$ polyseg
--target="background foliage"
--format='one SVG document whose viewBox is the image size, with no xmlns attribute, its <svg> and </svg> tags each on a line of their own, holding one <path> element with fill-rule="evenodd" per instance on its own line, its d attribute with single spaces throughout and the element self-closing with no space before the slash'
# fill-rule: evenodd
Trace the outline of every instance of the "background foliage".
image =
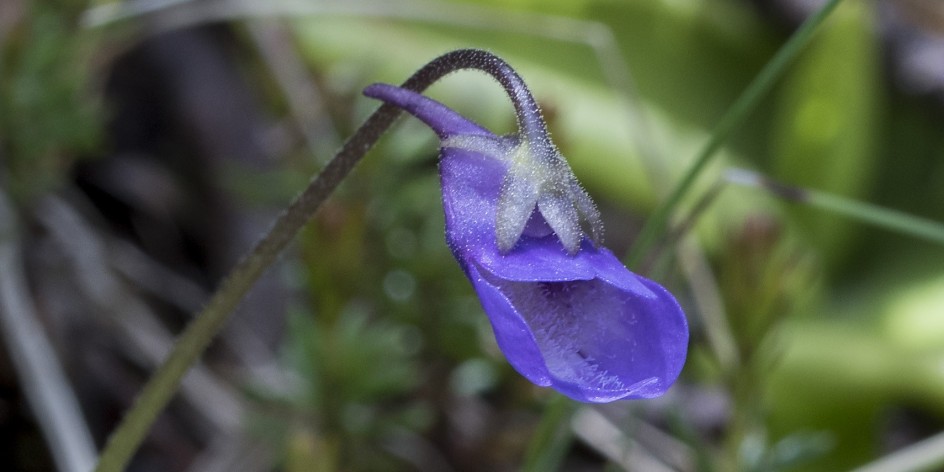
<svg viewBox="0 0 944 472">
<path fill-rule="evenodd" d="M 443 242 L 434 135 L 413 120 L 404 119 L 362 163 L 253 294 L 206 360 L 203 382 L 184 389 L 133 464 L 135 470 L 206 470 L 238 464 L 241 470 L 508 470 L 549 463 L 562 470 L 843 470 L 861 465 L 941 432 L 944 415 L 944 247 L 781 199 L 770 192 L 725 184 L 725 169 L 746 167 L 785 184 L 821 190 L 944 222 L 941 47 L 944 13 L 932 0 L 905 2 L 846 0 L 696 183 L 672 227 L 687 229 L 635 268 L 672 287 L 683 301 L 692 329 L 691 357 L 680 382 L 665 398 L 593 408 L 571 404 L 524 381 L 503 361 L 481 309 Z M 96 443 L 100 445 L 161 353 L 170 340 L 226 270 L 377 104 L 359 95 L 372 82 L 398 83 L 426 61 L 452 48 L 485 47 L 514 64 L 541 102 L 558 145 L 603 210 L 609 248 L 626 254 L 642 225 L 711 134 L 715 124 L 802 19 L 801 2 L 721 0 L 629 1 L 603 0 L 253 3 L 221 2 L 61 4 L 17 0 L 5 3 L 0 33 L 0 186 L 13 205 L 3 245 L 16 244 L 16 256 L 5 270 L 25 274 L 31 298 Z M 29 457 L 7 445 L 0 459 L 20 470 L 44 470 L 53 460 L 28 411 L 18 359 L 3 359 L 3 435 L 29 447 Z M 500 88 L 474 73 L 461 73 L 431 88 L 430 95 L 497 131 L 510 131 L 514 118 Z"/>
</svg>

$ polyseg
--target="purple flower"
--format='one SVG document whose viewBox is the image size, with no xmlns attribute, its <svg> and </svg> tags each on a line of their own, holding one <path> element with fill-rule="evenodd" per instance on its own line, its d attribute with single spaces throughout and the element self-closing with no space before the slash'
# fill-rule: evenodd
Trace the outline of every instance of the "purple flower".
<svg viewBox="0 0 944 472">
<path fill-rule="evenodd" d="M 686 356 L 688 332 L 685 316 L 673 296 L 659 284 L 628 271 L 610 251 L 598 245 L 601 229 L 598 211 L 548 137 L 542 118 L 527 93 L 527 106 L 517 106 L 520 134 L 499 137 L 435 101 L 409 90 L 377 83 L 367 88 L 364 94 L 402 108 L 430 126 L 441 139 L 440 168 L 447 243 L 472 284 L 491 323 L 499 346 L 512 366 L 534 384 L 551 387 L 576 400 L 587 402 L 607 402 L 621 399 L 650 398 L 663 394 L 679 376 Z"/>
</svg>

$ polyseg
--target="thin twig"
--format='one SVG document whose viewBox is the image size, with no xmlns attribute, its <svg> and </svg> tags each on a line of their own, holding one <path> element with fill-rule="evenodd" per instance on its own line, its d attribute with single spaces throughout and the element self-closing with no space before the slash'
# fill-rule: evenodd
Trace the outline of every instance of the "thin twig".
<svg viewBox="0 0 944 472">
<path fill-rule="evenodd" d="M 665 457 L 659 457 L 612 423 L 596 408 L 584 406 L 577 411 L 572 420 L 572 426 L 577 436 L 612 462 L 627 471 L 640 470 L 659 472 L 675 472 L 679 469 L 665 462 Z M 689 458 L 683 462 L 692 463 Z M 689 466 L 680 470 L 689 470 Z"/>
<path fill-rule="evenodd" d="M 690 288 L 694 302 L 698 307 L 697 313 L 701 318 L 710 348 L 725 374 L 736 372 L 741 363 L 737 347 L 726 312 L 723 299 L 716 278 L 704 253 L 700 247 L 695 244 L 683 243 L 677 247 L 680 265 Z"/>
<path fill-rule="evenodd" d="M 944 433 L 939 433 L 928 438 L 901 449 L 875 461 L 853 470 L 853 472 L 927 472 L 940 470 L 944 465 Z"/>
<path fill-rule="evenodd" d="M 108 246 L 107 262 L 117 274 L 125 278 L 137 288 L 184 312 L 192 313 L 197 311 L 210 294 L 200 286 L 161 264 L 130 243 L 119 238 L 105 237 L 101 243 Z M 238 318 L 226 328 L 226 332 L 221 341 L 243 365 L 250 379 L 261 384 L 274 391 L 283 391 L 288 388 L 289 380 L 279 366 L 274 352 L 246 322 L 244 318 Z M 164 353 L 154 360 L 155 365 L 163 358 Z"/>
<path fill-rule="evenodd" d="M 198 284 L 160 263 L 133 244 L 123 239 L 115 237 L 106 237 L 102 242 L 108 247 L 107 260 L 110 267 L 119 275 L 144 292 L 157 298 L 181 311 L 190 312 L 197 310 L 210 294 Z"/>
<path fill-rule="evenodd" d="M 78 402 L 57 358 L 54 349 L 38 321 L 19 259 L 21 253 L 16 226 L 16 217 L 5 195 L 0 192 L 0 305 L 0 321 L 3 329 L 4 341 L 10 352 L 26 397 L 44 435 L 58 470 L 68 472 L 88 472 L 96 461 L 96 452 L 92 438 L 83 418 Z"/>
<path fill-rule="evenodd" d="M 174 342 L 173 337 L 146 305 L 131 293 L 123 283 L 108 269 L 107 256 L 108 250 L 78 213 L 63 200 L 49 196 L 41 202 L 37 216 L 68 256 L 75 272 L 75 277 L 83 292 L 94 305 L 98 312 L 106 315 L 108 323 L 114 323 L 123 334 L 121 338 L 127 343 L 130 350 L 139 354 L 149 366 L 157 366 L 173 348 Z M 202 365 L 197 365 L 185 380 L 182 389 L 184 396 L 206 420 L 211 430 L 234 431 L 238 429 L 244 408 L 234 391 Z"/>
<path fill-rule="evenodd" d="M 281 19 L 276 18 L 268 20 L 257 20 L 246 25 L 255 46 L 283 94 L 292 118 L 304 138 L 306 146 L 320 164 L 325 162 L 330 155 L 341 144 L 341 139 L 325 108 L 324 100 L 317 86 L 311 79 L 290 34 L 286 29 Z"/>
</svg>

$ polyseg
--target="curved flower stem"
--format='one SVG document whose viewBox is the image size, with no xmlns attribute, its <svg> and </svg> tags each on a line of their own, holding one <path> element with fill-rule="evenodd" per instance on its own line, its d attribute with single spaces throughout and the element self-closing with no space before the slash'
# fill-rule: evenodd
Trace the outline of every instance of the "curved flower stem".
<svg viewBox="0 0 944 472">
<path fill-rule="evenodd" d="M 372 146 L 398 115 L 399 111 L 386 105 L 379 108 L 347 142 L 334 158 L 308 187 L 278 218 L 270 230 L 233 269 L 204 308 L 187 327 L 175 344 L 173 351 L 149 380 L 120 424 L 111 434 L 96 468 L 99 472 L 123 470 L 157 417 L 176 391 L 182 378 L 202 353 L 235 308 L 252 286 L 311 217 L 326 198 Z"/>
<path fill-rule="evenodd" d="M 385 104 L 375 111 L 342 147 L 335 156 L 278 218 L 269 231 L 229 273 L 202 311 L 198 313 L 178 339 L 173 350 L 158 370 L 151 377 L 122 421 L 112 433 L 101 455 L 95 470 L 99 472 L 116 472 L 124 469 L 157 417 L 175 393 L 182 378 L 199 357 L 227 320 L 230 314 L 257 280 L 301 229 L 313 216 L 320 206 L 401 113 L 399 108 Z M 517 111 L 523 106 L 529 106 L 527 101 L 522 101 L 520 93 L 524 84 L 504 61 L 490 53 L 478 50 L 458 50 L 439 57 L 430 62 L 403 83 L 402 87 L 419 92 L 449 73 L 464 69 L 482 70 L 497 79 L 511 96 Z"/>
<path fill-rule="evenodd" d="M 692 164 L 672 192 L 646 223 L 626 259 L 627 265 L 633 267 L 638 264 L 657 238 L 664 230 L 675 209 L 707 164 L 736 128 L 744 121 L 774 84 L 783 74 L 789 64 L 810 41 L 815 31 L 838 5 L 843 0 L 830 0 L 814 14 L 810 16 L 790 38 L 732 105 L 718 122 L 709 140 L 701 150 Z"/>
<path fill-rule="evenodd" d="M 278 218 L 270 230 L 232 270 L 205 307 L 194 319 L 178 339 L 171 354 L 149 380 L 120 424 L 112 433 L 101 455 L 96 471 L 102 472 L 123 470 L 159 414 L 176 391 L 183 376 L 195 362 L 218 332 L 233 310 L 257 280 L 317 210 L 322 203 L 373 145 L 399 114 L 397 109 L 384 105 L 378 109 L 350 139 L 305 190 Z"/>
</svg>

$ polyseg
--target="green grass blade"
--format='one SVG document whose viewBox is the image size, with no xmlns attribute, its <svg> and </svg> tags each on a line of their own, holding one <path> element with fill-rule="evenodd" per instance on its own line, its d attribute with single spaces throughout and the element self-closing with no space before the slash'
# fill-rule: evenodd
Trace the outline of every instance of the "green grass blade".
<svg viewBox="0 0 944 472">
<path fill-rule="evenodd" d="M 711 136 L 681 180 L 658 210 L 650 217 L 626 259 L 627 266 L 633 267 L 638 264 L 649 250 L 658 236 L 664 232 L 670 218 L 676 208 L 702 171 L 727 139 L 757 106 L 761 100 L 783 74 L 789 64 L 810 41 L 815 31 L 835 9 L 842 0 L 831 0 L 819 10 L 807 19 L 783 46 L 721 118 Z"/>
<path fill-rule="evenodd" d="M 741 169 L 730 169 L 725 176 L 725 180 L 731 183 L 763 189 L 783 198 L 844 216 L 879 227 L 924 239 L 944 245 L 944 224 L 891 209 L 881 207 L 821 191 L 789 186 L 771 180 L 757 173 Z"/>
</svg>

